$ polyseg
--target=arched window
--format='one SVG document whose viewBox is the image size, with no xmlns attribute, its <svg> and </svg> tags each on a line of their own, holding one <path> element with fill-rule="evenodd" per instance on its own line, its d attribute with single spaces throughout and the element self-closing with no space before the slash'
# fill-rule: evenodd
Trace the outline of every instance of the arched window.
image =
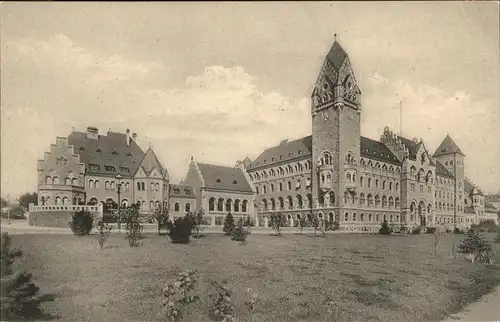
<svg viewBox="0 0 500 322">
<path fill-rule="evenodd" d="M 47 185 L 51 185 L 53 182 L 51 177 L 49 176 L 47 176 L 45 181 Z"/>
<path fill-rule="evenodd" d="M 364 185 L 364 177 L 362 176 L 360 176 L 360 187 L 363 187 Z"/>
<path fill-rule="evenodd" d="M 65 185 L 71 185 L 71 179 L 67 177 L 66 177 L 65 181 Z"/>
<path fill-rule="evenodd" d="M 160 187 L 159 183 L 156 183 L 155 186 L 155 190 L 158 191 L 159 191 L 159 187 Z"/>
<path fill-rule="evenodd" d="M 180 210 L 180 206 L 179 202 L 175 202 L 174 206 L 174 210 L 175 212 L 179 212 Z"/>
<path fill-rule="evenodd" d="M 217 207 L 217 211 L 221 211 L 220 212 L 224 211 L 223 206 L 224 208 L 224 200 L 221 198 L 218 199 Z"/>
<path fill-rule="evenodd" d="M 388 197 L 384 196 L 382 198 L 382 207 L 385 208 L 387 207 L 387 198 Z"/>
<path fill-rule="evenodd" d="M 279 209 L 284 209 L 284 199 L 281 197 L 278 198 L 279 205 Z"/>
<path fill-rule="evenodd" d="M 243 200 L 242 205 L 242 212 L 245 213 L 249 210 L 247 210 L 248 206 L 248 202 L 247 200 Z"/>
<path fill-rule="evenodd" d="M 326 181 L 327 183 L 331 183 L 332 178 L 330 173 L 328 173 L 326 177 Z"/>
<path fill-rule="evenodd" d="M 57 196 L 55 199 L 55 203 L 56 205 L 60 205 L 62 203 L 61 198 L 62 197 Z"/>
<path fill-rule="evenodd" d="M 367 197 L 368 205 L 369 206 L 373 206 L 373 196 L 370 194 L 369 193 Z"/>
<path fill-rule="evenodd" d="M 281 182 L 279 184 L 279 191 L 283 191 L 283 186 Z"/>
<path fill-rule="evenodd" d="M 368 178 L 368 188 L 372 187 L 371 186 L 371 178 Z"/>
<path fill-rule="evenodd" d="M 352 217 L 352 221 L 356 221 L 356 213 L 353 213 Z"/>
<path fill-rule="evenodd" d="M 274 192 L 274 184 L 271 184 L 270 186 L 271 188 L 271 192 Z"/>
<path fill-rule="evenodd" d="M 349 184 L 351 181 L 351 173 L 348 172 L 346 175 L 346 180 Z"/>
<path fill-rule="evenodd" d="M 399 190 L 399 183 L 396 183 L 395 186 L 396 192 L 400 191 Z"/>
<path fill-rule="evenodd" d="M 312 196 L 311 194 L 307 194 L 308 204 L 308 208 L 312 208 Z"/>
<path fill-rule="evenodd" d="M 400 208 L 400 202 L 399 197 L 396 197 L 395 200 L 395 206 L 396 208 Z"/>
<path fill-rule="evenodd" d="M 375 197 L 375 207 L 380 207 L 380 197 L 381 196 L 377 195 Z"/>
<path fill-rule="evenodd" d="M 364 215 L 363 212 L 360 216 L 360 221 L 364 221 Z"/>
<path fill-rule="evenodd" d="M 364 206 L 366 202 L 365 198 L 365 194 L 364 193 L 360 193 L 360 197 L 359 202 L 361 206 Z"/>
<path fill-rule="evenodd" d="M 387 181 L 383 180 L 382 185 L 382 189 L 385 190 L 386 188 L 386 182 Z"/>
<path fill-rule="evenodd" d="M 56 175 L 53 179 L 53 184 L 55 185 L 59 184 L 59 179 Z"/>
<path fill-rule="evenodd" d="M 268 204 L 266 199 L 262 199 L 264 200 L 262 201 L 264 206 L 264 210 L 266 210 L 267 212 L 268 208 Z"/>
<path fill-rule="evenodd" d="M 369 220 L 371 223 L 372 219 L 372 214 L 369 214 L 368 218 L 368 222 Z"/>
<path fill-rule="evenodd" d="M 214 211 L 215 209 L 215 198 L 213 197 L 212 196 L 209 200 L 209 211 Z"/>
<path fill-rule="evenodd" d="M 150 183 L 150 191 L 154 191 L 154 183 Z"/>
<path fill-rule="evenodd" d="M 375 182 L 375 187 L 378 188 L 379 186 L 379 179 L 376 179 Z"/>
<path fill-rule="evenodd" d="M 115 183 L 113 180 L 110 184 L 111 190 L 114 190 L 115 188 Z"/>
<path fill-rule="evenodd" d="M 90 188 L 94 188 L 94 179 L 93 181 L 92 179 L 88 181 L 88 187 Z"/>
<path fill-rule="evenodd" d="M 129 191 L 130 187 L 130 183 L 128 181 L 125 185 L 125 190 L 128 191 Z"/>
<path fill-rule="evenodd" d="M 63 205 L 68 205 L 69 204 L 69 200 L 68 197 L 63 197 L 62 202 Z"/>
<path fill-rule="evenodd" d="M 389 191 L 392 191 L 393 186 L 392 182 L 389 182 Z"/>
<path fill-rule="evenodd" d="M 300 210 L 303 206 L 303 202 L 302 197 L 301 195 L 297 195 L 297 203 Z"/>
<path fill-rule="evenodd" d="M 225 211 L 227 212 L 231 212 L 232 201 L 231 199 L 227 199 L 225 205 Z"/>
<path fill-rule="evenodd" d="M 190 203 L 186 203 L 185 206 L 185 212 L 188 213 L 191 211 L 191 207 Z"/>
<path fill-rule="evenodd" d="M 74 178 L 73 178 L 71 183 L 73 186 L 77 186 L 78 184 L 78 179 Z"/>
<path fill-rule="evenodd" d="M 110 189 L 110 183 L 111 182 L 107 181 L 105 183 L 105 189 L 108 190 Z"/>
<path fill-rule="evenodd" d="M 351 201 L 351 197 L 350 195 L 346 190 L 344 193 L 344 203 L 347 204 Z"/>
<path fill-rule="evenodd" d="M 274 198 L 271 198 L 271 210 L 275 210 L 276 209 L 276 205 L 275 200 Z"/>
<path fill-rule="evenodd" d="M 390 196 L 389 199 L 389 207 L 392 208 L 394 207 L 394 200 L 392 196 Z"/>
<path fill-rule="evenodd" d="M 354 164 L 355 162 L 354 158 L 354 154 L 353 153 L 349 151 L 346 155 L 345 158 L 345 163 L 348 164 Z"/>
<path fill-rule="evenodd" d="M 267 189 L 266 185 L 264 185 L 262 186 L 263 192 L 263 194 L 266 194 L 267 193 Z"/>
<path fill-rule="evenodd" d="M 349 215 L 346 211 L 345 215 L 345 219 L 343 220 L 348 221 L 349 221 Z"/>
<path fill-rule="evenodd" d="M 289 209 L 293 209 L 293 198 L 290 196 L 288 196 L 287 199 L 288 203 L 288 207 Z"/>
<path fill-rule="evenodd" d="M 416 172 L 416 168 L 413 166 L 411 166 L 410 171 L 410 176 L 413 178 L 415 176 Z"/>
<path fill-rule="evenodd" d="M 330 205 L 334 205 L 335 203 L 335 195 L 333 191 L 330 191 L 329 193 Z"/>
<path fill-rule="evenodd" d="M 234 203 L 234 212 L 240 212 L 240 200 L 238 199 L 236 199 Z"/>
<path fill-rule="evenodd" d="M 289 182 L 288 180 L 287 185 L 288 190 L 292 190 L 292 184 L 290 180 Z"/>
</svg>

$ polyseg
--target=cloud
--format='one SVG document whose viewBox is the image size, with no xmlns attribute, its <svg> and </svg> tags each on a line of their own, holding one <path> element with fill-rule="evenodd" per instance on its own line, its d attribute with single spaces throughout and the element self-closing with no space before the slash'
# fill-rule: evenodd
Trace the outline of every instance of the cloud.
<svg viewBox="0 0 500 322">
<path fill-rule="evenodd" d="M 367 136 L 378 139 L 383 130 L 384 126 L 389 125 L 395 132 L 400 133 L 400 109 L 399 100 L 403 103 L 403 135 L 409 138 L 423 138 L 427 148 L 433 152 L 448 133 L 452 137 L 466 155 L 466 174 L 483 188 L 489 191 L 497 191 L 500 180 L 500 146 L 497 141 L 500 136 L 500 128 L 497 123 L 500 118 L 500 111 L 492 99 L 480 98 L 464 90 L 458 90 L 452 93 L 446 92 L 438 88 L 424 84 L 410 83 L 402 79 L 394 81 L 390 80 L 379 74 L 375 74 L 367 80 L 365 86 L 366 90 L 363 100 L 364 104 L 362 116 L 362 133 Z"/>
</svg>

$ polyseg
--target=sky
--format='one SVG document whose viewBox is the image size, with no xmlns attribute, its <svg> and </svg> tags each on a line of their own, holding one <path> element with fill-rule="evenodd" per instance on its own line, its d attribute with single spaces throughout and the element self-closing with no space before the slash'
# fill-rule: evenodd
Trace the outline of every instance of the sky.
<svg viewBox="0 0 500 322">
<path fill-rule="evenodd" d="M 1 3 L 1 195 L 13 197 L 37 189 L 36 163 L 56 140 L 56 136 L 67 137 L 73 130 L 84 131 L 87 126 L 97 126 L 103 135 L 109 130 L 122 133 L 127 128 L 138 134 L 138 143 L 144 149 L 151 145 L 169 172 L 173 183 L 185 177 L 191 155 L 198 161 L 231 166 L 245 157 L 255 158 L 266 148 L 277 144 L 283 139 L 299 138 L 311 134 L 310 95 L 324 59 L 337 33 L 337 39 L 347 52 L 362 92 L 362 135 L 378 140 L 386 125 L 398 133 L 400 126 L 399 101 L 403 102 L 403 136 L 422 139 L 431 154 L 448 133 L 466 155 L 466 175 L 486 192 L 500 192 L 500 106 L 499 3 L 475 2 L 320 2 L 310 3 L 298 2 L 124 3 L 33 3 Z"/>
</svg>

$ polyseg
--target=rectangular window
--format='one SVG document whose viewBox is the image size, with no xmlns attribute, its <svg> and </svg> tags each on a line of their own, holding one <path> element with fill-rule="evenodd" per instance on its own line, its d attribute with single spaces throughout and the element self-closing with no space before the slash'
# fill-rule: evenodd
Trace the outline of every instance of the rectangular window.
<svg viewBox="0 0 500 322">
<path fill-rule="evenodd" d="M 127 173 L 129 173 L 129 168 L 127 167 L 120 167 L 119 170 L 120 168 L 120 172 Z"/>
<path fill-rule="evenodd" d="M 93 164 L 89 164 L 89 169 L 92 171 L 99 171 L 99 165 Z"/>
<path fill-rule="evenodd" d="M 105 165 L 105 171 L 114 172 L 115 170 L 115 166 L 109 165 Z"/>
</svg>

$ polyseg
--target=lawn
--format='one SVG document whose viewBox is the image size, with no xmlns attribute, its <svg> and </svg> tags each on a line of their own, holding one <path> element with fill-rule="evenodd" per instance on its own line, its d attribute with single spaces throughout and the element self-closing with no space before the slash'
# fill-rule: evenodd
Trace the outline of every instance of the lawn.
<svg viewBox="0 0 500 322">
<path fill-rule="evenodd" d="M 56 295 L 56 300 L 43 306 L 46 312 L 65 320 L 161 320 L 161 291 L 165 283 L 182 270 L 196 269 L 199 276 L 195 293 L 201 296 L 201 300 L 193 304 L 186 313 L 185 321 L 208 321 L 209 294 L 214 292 L 210 280 L 228 279 L 239 321 L 283 321 L 422 320 L 438 320 L 457 311 L 500 283 L 500 265 L 471 265 L 459 254 L 453 257 L 452 245 L 457 245 L 464 236 L 451 234 L 443 237 L 435 257 L 432 244 L 434 239 L 432 235 L 393 236 L 342 234 L 318 237 L 295 235 L 274 236 L 268 235 L 250 235 L 246 246 L 242 246 L 226 237 L 214 234 L 192 241 L 190 245 L 171 244 L 166 236 L 147 235 L 139 247 L 131 248 L 121 234 L 114 234 L 109 239 L 104 250 L 100 250 L 95 236 L 78 237 L 70 235 L 12 235 L 13 246 L 21 248 L 25 254 L 19 264 L 34 274 L 34 280 L 44 292 Z M 244 303 L 249 298 L 244 291 L 250 287 L 258 296 L 257 305 L 252 317 L 246 310 Z M 494 243 L 495 263 L 499 263 L 500 247 Z"/>
</svg>

